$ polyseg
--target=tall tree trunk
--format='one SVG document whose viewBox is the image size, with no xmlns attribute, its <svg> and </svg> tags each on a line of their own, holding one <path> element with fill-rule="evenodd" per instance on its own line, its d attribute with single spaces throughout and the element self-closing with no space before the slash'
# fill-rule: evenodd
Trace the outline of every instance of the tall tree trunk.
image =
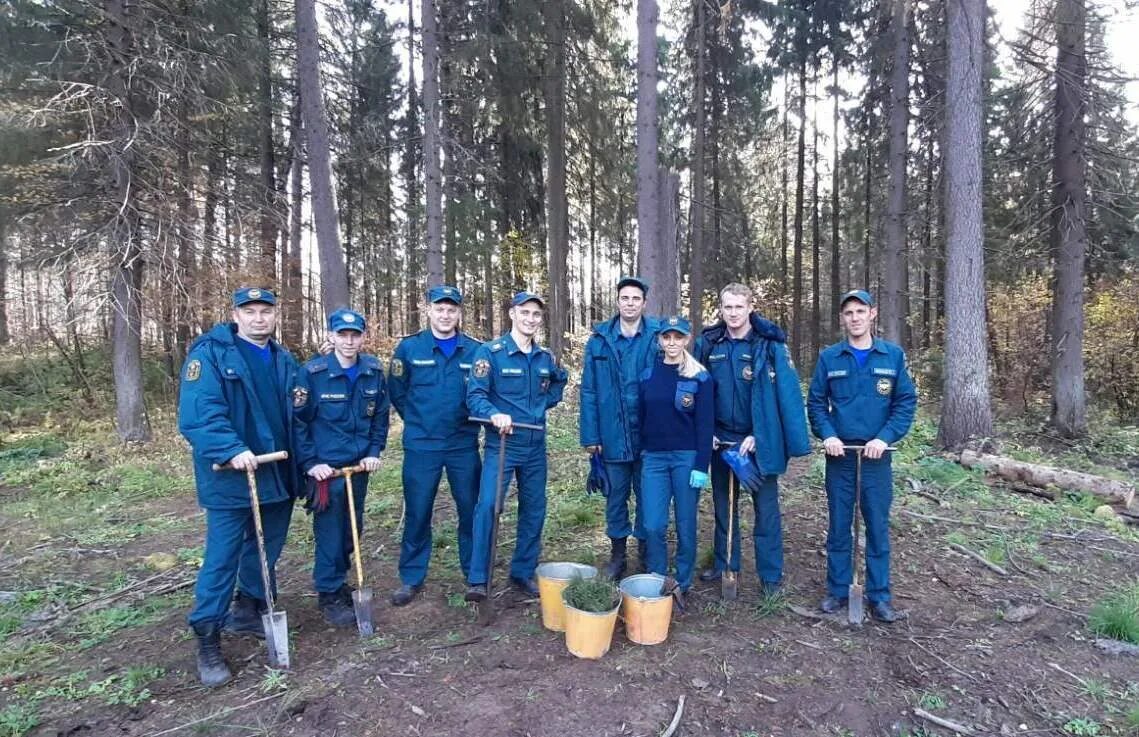
<svg viewBox="0 0 1139 737">
<path fill-rule="evenodd" d="M 6 345 L 10 343 L 11 337 L 9 326 L 8 303 L 9 294 L 7 288 L 7 282 L 8 266 L 6 229 L 8 213 L 0 207 L 0 345 Z"/>
<path fill-rule="evenodd" d="M 863 189 L 864 204 L 863 219 L 863 268 L 861 289 L 871 290 L 872 236 L 872 177 L 874 160 L 873 153 L 874 130 L 873 125 L 873 110 L 867 109 L 867 119 L 864 129 L 864 141 L 865 157 Z"/>
<path fill-rule="evenodd" d="M 104 0 L 106 48 L 110 56 L 105 88 L 116 101 L 111 126 L 112 139 L 123 146 L 112 161 L 112 185 L 118 206 L 113 229 L 115 246 L 111 286 L 112 308 L 112 364 L 116 406 L 116 431 L 122 441 L 146 442 L 151 436 L 144 400 L 141 346 L 141 327 L 142 321 L 141 292 L 143 269 L 142 236 L 140 229 L 137 183 L 133 178 L 133 150 L 126 145 L 133 137 L 134 112 L 129 70 L 136 52 L 133 46 L 127 0 Z"/>
<path fill-rule="evenodd" d="M 789 294 L 788 219 L 789 147 L 788 139 L 789 131 L 789 110 L 791 106 L 790 93 L 790 73 L 784 71 L 784 99 L 781 129 L 780 184 L 780 282 L 780 309 L 781 321 L 786 324 L 787 316 L 787 299 Z"/>
<path fill-rule="evenodd" d="M 638 259 L 641 273 L 652 283 L 647 298 L 646 310 L 651 314 L 662 314 L 667 308 L 663 299 L 666 285 L 659 283 L 665 272 L 662 245 L 656 237 L 661 229 L 658 172 L 658 111 L 657 26 L 659 14 L 657 0 L 637 0 L 637 21 L 638 37 L 637 60 L 637 195 Z"/>
<path fill-rule="evenodd" d="M 830 318 L 828 322 L 832 338 L 838 334 L 841 287 L 840 274 L 840 173 L 841 169 L 839 139 L 840 116 L 839 105 L 839 68 L 838 51 L 836 47 L 833 51 L 832 90 L 833 103 L 832 124 L 832 172 L 831 195 L 831 248 L 830 271 Z"/>
<path fill-rule="evenodd" d="M 819 189 L 818 100 L 817 69 L 813 85 L 812 106 L 812 243 L 811 306 L 810 347 L 809 355 L 813 356 L 819 353 L 821 339 L 821 304 L 820 300 L 821 282 L 821 234 Z"/>
<path fill-rule="evenodd" d="M 406 135 L 404 170 L 406 181 L 406 197 L 407 241 L 405 249 L 405 272 L 407 287 L 405 294 L 407 311 L 406 333 L 419 329 L 419 262 L 418 258 L 419 242 L 419 187 L 417 167 L 420 151 L 416 144 L 419 133 L 419 103 L 416 92 L 415 69 L 415 41 L 414 0 L 408 0 L 408 71 Z"/>
<path fill-rule="evenodd" d="M 560 360 L 565 349 L 570 313 L 568 202 L 566 188 L 565 113 L 566 60 L 565 13 L 564 0 L 544 0 L 543 11 L 547 48 L 544 86 L 547 130 L 547 198 L 548 254 L 551 305 L 548 333 L 552 351 Z"/>
<path fill-rule="evenodd" d="M 350 298 L 346 264 L 339 237 L 337 214 L 332 185 L 329 130 L 324 105 L 319 66 L 319 42 L 315 0 L 296 0 L 297 67 L 298 83 L 302 91 L 301 104 L 304 130 L 307 146 L 312 211 L 317 239 L 321 278 L 322 305 L 326 314 L 350 303 Z"/>
<path fill-rule="evenodd" d="M 903 290 L 909 287 L 903 281 L 907 231 L 906 218 L 906 190 L 909 112 L 909 76 L 910 54 L 909 17 L 910 0 L 893 0 L 891 27 L 893 46 L 893 58 L 890 83 L 889 133 L 889 183 L 885 240 L 881 261 L 882 288 L 879 297 L 878 323 L 881 334 L 888 340 L 899 344 L 903 344 L 903 326 L 907 316 L 903 312 Z"/>
<path fill-rule="evenodd" d="M 796 185 L 793 242 L 792 336 L 791 350 L 794 356 L 796 365 L 803 366 L 803 254 L 802 250 L 803 244 L 805 172 L 805 140 L 806 118 L 805 108 L 806 96 L 806 53 L 802 52 L 799 62 L 799 97 L 797 102 L 799 122 L 796 169 Z"/>
<path fill-rule="evenodd" d="M 197 278 L 194 245 L 194 224 L 196 220 L 196 211 L 193 201 L 194 178 L 190 159 L 191 149 L 188 90 L 178 104 L 177 152 L 178 167 L 177 203 L 178 219 L 176 228 L 177 236 L 177 274 L 173 285 L 175 333 L 172 355 L 172 376 L 177 377 L 181 370 L 191 335 L 192 309 Z M 184 4 L 183 11 L 188 12 Z"/>
<path fill-rule="evenodd" d="M 694 0 L 696 29 L 695 62 L 695 87 L 693 103 L 692 200 L 690 214 L 691 249 L 689 262 L 690 288 L 689 318 L 692 325 L 693 334 L 699 334 L 703 316 L 705 203 L 706 197 L 705 158 L 705 114 L 706 0 Z"/>
<path fill-rule="evenodd" d="M 924 203 L 922 278 L 922 328 L 921 347 L 930 348 L 933 330 L 932 321 L 932 271 L 934 261 L 940 257 L 933 248 L 933 226 L 935 218 L 934 205 L 934 138 L 932 134 L 927 136 L 926 147 Z"/>
<path fill-rule="evenodd" d="M 423 98 L 423 147 L 425 194 L 427 287 L 435 286 L 443 283 L 442 240 L 442 185 L 439 154 L 439 108 L 439 51 L 435 0 L 422 0 Z"/>
<path fill-rule="evenodd" d="M 225 185 L 219 181 L 225 176 L 221 156 L 216 146 L 211 145 L 207 154 L 206 177 L 203 208 L 202 249 L 200 262 L 202 274 L 213 274 L 218 267 L 214 264 L 217 242 L 217 210 L 220 188 Z M 216 306 L 214 296 L 215 291 L 213 281 L 209 279 L 198 279 L 194 296 L 197 305 L 199 333 L 207 331 L 213 323 Z"/>
<path fill-rule="evenodd" d="M 1054 262 L 1054 284 L 1052 314 L 1052 404 L 1051 423 L 1063 437 L 1077 437 L 1087 433 L 1087 420 L 1083 355 L 1084 319 L 1083 299 L 1085 259 L 1087 241 L 1086 144 L 1087 75 L 1086 42 L 1086 9 L 1083 0 L 1058 0 L 1056 10 L 1057 61 L 1055 75 L 1055 132 L 1053 152 L 1053 205 L 1051 213 L 1051 238 Z"/>
<path fill-rule="evenodd" d="M 945 347 L 945 381 L 939 439 L 942 448 L 956 448 L 973 438 L 990 436 L 993 430 L 989 391 L 984 279 L 982 168 L 982 72 L 984 68 L 983 42 L 985 0 L 947 0 L 948 54 L 946 93 L 945 207 L 947 234 L 947 271 L 944 285 L 947 317 Z"/>
<path fill-rule="evenodd" d="M 659 167 L 657 177 L 659 188 L 657 199 L 660 205 L 657 221 L 659 226 L 656 239 L 659 249 L 655 275 L 650 277 L 652 284 L 651 294 L 656 291 L 659 307 L 655 314 L 666 315 L 678 314 L 680 305 L 680 291 L 679 286 L 680 270 L 678 242 L 680 217 L 679 202 L 680 179 L 678 174 L 663 167 Z"/>
<path fill-rule="evenodd" d="M 284 318 L 281 323 L 282 342 L 292 350 L 299 350 L 303 342 L 304 327 L 302 254 L 301 249 L 303 226 L 304 138 L 300 108 L 301 90 L 294 92 L 294 100 L 290 118 L 290 142 L 292 149 L 292 161 L 289 174 L 290 182 L 290 199 L 288 244 L 283 264 L 283 279 L 282 300 L 284 308 Z"/>
<path fill-rule="evenodd" d="M 260 224 L 260 252 L 254 277 L 257 283 L 266 286 L 276 285 L 276 248 L 279 231 L 277 188 L 274 155 L 272 60 L 270 32 L 271 28 L 269 0 L 259 0 L 256 15 L 256 25 L 259 44 L 257 50 L 258 86 L 257 93 L 257 127 L 260 180 L 257 190 L 257 202 Z"/>
</svg>

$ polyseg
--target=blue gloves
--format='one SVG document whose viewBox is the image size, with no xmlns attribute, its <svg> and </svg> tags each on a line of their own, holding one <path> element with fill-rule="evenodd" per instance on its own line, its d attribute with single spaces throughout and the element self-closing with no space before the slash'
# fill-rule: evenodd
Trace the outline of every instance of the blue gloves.
<svg viewBox="0 0 1139 737">
<path fill-rule="evenodd" d="M 753 493 L 759 492 L 762 485 L 762 476 L 751 454 L 740 454 L 734 447 L 725 449 L 720 452 L 723 460 L 729 467 L 738 480 L 741 487 Z"/>
<path fill-rule="evenodd" d="M 700 489 L 704 488 L 708 483 L 709 477 L 707 473 L 699 470 L 693 470 L 690 474 L 689 484 L 691 488 Z"/>
<path fill-rule="evenodd" d="M 590 472 L 587 480 L 586 489 L 587 495 L 594 493 L 598 493 L 607 498 L 610 492 L 611 484 L 603 461 L 600 453 L 592 453 L 590 456 Z"/>
</svg>

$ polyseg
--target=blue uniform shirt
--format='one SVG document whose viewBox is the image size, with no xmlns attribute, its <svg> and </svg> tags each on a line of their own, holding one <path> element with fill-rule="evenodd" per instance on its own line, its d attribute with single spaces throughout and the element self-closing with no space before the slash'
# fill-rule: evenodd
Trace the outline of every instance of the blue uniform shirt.
<svg viewBox="0 0 1139 737">
<path fill-rule="evenodd" d="M 777 325 L 752 313 L 749 317 L 749 333 L 741 339 L 732 339 L 722 321 L 704 329 L 695 346 L 694 355 L 708 370 L 715 384 L 715 434 L 722 441 L 738 441 L 753 433 L 753 387 L 756 380 L 756 363 L 763 359 L 759 354 L 761 339 L 783 343 L 786 336 Z"/>
<path fill-rule="evenodd" d="M 182 374 L 178 408 L 178 428 L 191 445 L 199 506 L 208 509 L 232 509 L 249 508 L 250 500 L 245 474 L 232 471 L 213 472 L 211 464 L 223 464 L 244 451 L 262 454 L 286 449 L 291 432 L 291 399 L 285 388 L 293 386 L 298 367 L 291 354 L 277 343 L 270 341 L 270 355 L 276 357 L 269 369 L 255 372 L 244 357 L 234 323 L 221 323 L 196 339 L 189 350 Z M 260 465 L 256 472 L 260 501 L 265 504 L 287 500 L 300 491 L 299 478 L 291 461 Z M 270 417 L 275 413 L 286 425 L 284 439 L 275 435 Z M 262 390 L 274 386 L 281 387 L 275 392 Z"/>
<path fill-rule="evenodd" d="M 339 468 L 354 464 L 364 457 L 378 457 L 386 445 L 389 422 L 389 396 L 383 372 L 378 359 L 368 354 L 359 354 L 357 380 L 352 381 L 333 353 L 311 359 L 299 373 L 293 391 L 294 423 L 294 445 L 299 466 L 305 473 L 320 462 Z"/>
<path fill-rule="evenodd" d="M 903 350 L 895 344 L 875 338 L 866 362 L 860 367 L 848 340 L 829 346 L 821 352 L 810 385 L 807 404 L 812 431 L 820 438 L 837 437 L 846 443 L 861 444 L 877 438 L 891 445 L 904 437 L 913 423 L 917 400 L 916 390 L 909 375 Z"/>
<path fill-rule="evenodd" d="M 611 462 L 631 462 L 639 458 L 640 442 L 638 383 L 643 370 L 651 367 L 658 351 L 657 342 L 658 322 L 644 316 L 638 332 L 631 338 L 623 337 L 620 327 L 620 317 L 616 317 L 594 326 L 592 335 L 586 343 L 581 384 L 581 399 L 579 409 L 579 440 L 583 447 L 601 445 L 603 458 Z"/>
<path fill-rule="evenodd" d="M 455 450 L 477 446 L 480 426 L 467 421 L 466 386 L 479 342 L 465 334 L 458 334 L 456 348 L 449 357 L 439 346 L 431 330 L 426 330 L 404 337 L 398 345 L 389 366 L 389 384 L 392 403 L 404 421 L 403 445 L 406 450 Z"/>
<path fill-rule="evenodd" d="M 546 411 L 561 401 L 567 378 L 565 370 L 558 367 L 551 353 L 534 342 L 529 353 L 521 352 L 509 332 L 498 339 L 484 344 L 475 351 L 473 366 L 467 392 L 467 405 L 472 415 L 483 418 L 499 413 L 509 414 L 515 422 L 544 426 Z M 488 433 L 488 439 L 498 438 L 496 433 Z"/>
</svg>

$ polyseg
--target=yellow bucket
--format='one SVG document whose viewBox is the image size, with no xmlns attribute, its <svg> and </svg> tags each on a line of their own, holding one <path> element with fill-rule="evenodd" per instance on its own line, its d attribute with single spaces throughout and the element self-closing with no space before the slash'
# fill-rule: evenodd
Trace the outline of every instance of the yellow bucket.
<svg viewBox="0 0 1139 737">
<path fill-rule="evenodd" d="M 565 618 L 566 645 L 570 653 L 580 658 L 597 659 L 609 652 L 620 603 L 610 611 L 603 613 L 584 612 L 568 605 L 564 606 Z"/>
<path fill-rule="evenodd" d="M 550 562 L 539 565 L 535 571 L 538 583 L 543 626 L 552 631 L 560 632 L 565 630 L 565 608 L 561 593 L 573 578 L 578 577 L 587 579 L 594 578 L 598 572 L 594 566 L 567 562 Z"/>
<path fill-rule="evenodd" d="M 665 578 L 656 574 L 638 574 L 623 579 L 620 583 L 622 613 L 628 639 L 638 644 L 651 645 L 662 643 L 667 638 L 671 617 L 673 601 L 672 596 L 661 596 L 660 591 Z"/>
</svg>

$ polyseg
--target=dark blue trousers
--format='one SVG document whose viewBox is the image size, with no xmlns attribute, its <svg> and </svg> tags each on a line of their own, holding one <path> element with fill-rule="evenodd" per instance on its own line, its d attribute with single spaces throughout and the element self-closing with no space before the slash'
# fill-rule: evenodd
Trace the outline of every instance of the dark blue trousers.
<svg viewBox="0 0 1139 737">
<path fill-rule="evenodd" d="M 860 503 L 866 534 L 865 560 L 866 564 L 865 582 L 867 599 L 872 603 L 890 600 L 890 568 L 889 515 L 893 495 L 891 459 L 888 453 L 878 461 L 863 458 Z M 827 583 L 828 593 L 839 598 L 846 598 L 852 579 L 853 512 L 856 469 L 856 455 L 848 450 L 842 458 L 827 457 L 825 483 L 828 501 L 829 521 L 827 539 Z"/>
<path fill-rule="evenodd" d="M 345 582 L 346 576 L 352 565 L 353 545 L 352 534 L 349 525 L 349 514 L 344 477 L 330 480 L 329 495 L 329 507 L 321 512 L 314 512 L 312 516 L 315 550 L 313 573 L 314 590 L 318 593 L 330 593 L 338 591 Z M 364 511 L 368 479 L 368 473 L 357 473 L 352 476 L 357 531 L 362 536 Z"/>
<path fill-rule="evenodd" d="M 668 562 L 667 531 L 671 504 L 675 516 L 677 542 L 676 551 L 676 579 L 682 591 L 687 591 L 692 583 L 697 547 L 697 512 L 700 490 L 690 487 L 689 481 L 695 458 L 695 451 L 655 451 L 642 454 L 642 498 L 644 506 L 643 519 L 646 543 L 646 564 L 650 572 L 667 576 Z"/>
<path fill-rule="evenodd" d="M 777 475 L 764 476 L 761 488 L 758 493 L 751 493 L 741 487 L 737 488 L 736 505 L 732 511 L 733 523 L 732 549 L 730 553 L 730 568 L 728 563 L 727 536 L 730 470 L 718 452 L 712 454 L 711 475 L 715 516 L 714 545 L 714 566 L 717 571 L 729 570 L 738 572 L 741 566 L 740 557 L 739 496 L 750 495 L 755 512 L 753 531 L 753 542 L 757 576 L 765 585 L 774 586 L 781 582 L 783 573 L 783 537 Z"/>
<path fill-rule="evenodd" d="M 546 508 L 547 463 L 545 437 L 543 433 L 516 430 L 508 439 L 502 485 L 507 488 L 512 477 L 516 479 L 519 494 L 515 550 L 510 569 L 510 577 L 527 580 L 533 577 L 539 559 Z M 487 583 L 497 478 L 498 437 L 492 434 L 485 447 L 478 501 L 476 505 L 472 532 L 473 542 L 468 582 L 473 585 Z"/>
<path fill-rule="evenodd" d="M 469 575 L 472 544 L 472 529 L 475 505 L 479 494 L 480 475 L 482 466 L 476 444 L 467 448 L 445 451 L 406 450 L 402 470 L 403 490 L 405 509 L 399 564 L 400 583 L 413 586 L 421 585 L 426 577 L 432 546 L 432 514 L 439 485 L 445 469 L 456 509 L 458 522 L 458 549 L 460 565 L 465 578 Z"/>
<path fill-rule="evenodd" d="M 251 509 L 207 509 L 204 560 L 196 581 L 194 606 L 188 618 L 189 625 L 211 621 L 223 626 L 228 613 L 235 583 L 243 593 L 257 599 L 265 599 L 252 513 Z M 276 590 L 275 566 L 285 543 L 293 506 L 292 500 L 260 506 L 272 587 Z"/>
<path fill-rule="evenodd" d="M 606 500 L 606 535 L 611 538 L 626 538 L 631 535 L 640 540 L 644 539 L 644 535 L 641 492 L 641 460 L 633 462 L 604 462 L 610 483 L 610 493 Z M 630 524 L 629 501 L 631 493 L 634 498 L 636 510 L 633 525 Z"/>
</svg>

